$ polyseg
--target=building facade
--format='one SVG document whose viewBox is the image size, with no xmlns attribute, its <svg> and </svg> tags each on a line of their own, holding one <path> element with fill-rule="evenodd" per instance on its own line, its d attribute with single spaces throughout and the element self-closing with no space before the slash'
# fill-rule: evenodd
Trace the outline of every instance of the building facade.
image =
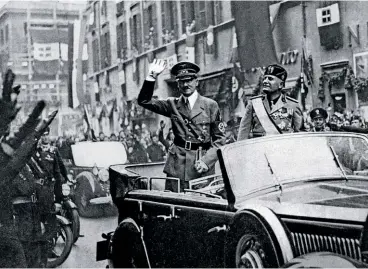
<svg viewBox="0 0 368 269">
<path fill-rule="evenodd" d="M 106 134 L 115 133 L 124 128 L 134 128 L 143 124 L 156 131 L 161 117 L 139 107 L 135 101 L 147 72 L 149 63 L 155 58 L 166 59 L 169 67 L 158 79 L 154 96 L 161 98 L 179 95 L 175 81 L 171 76 L 169 70 L 172 65 L 183 60 L 192 60 L 201 67 L 200 93 L 216 100 L 219 104 L 225 121 L 238 120 L 243 114 L 247 98 L 256 93 L 263 66 L 256 66 L 248 70 L 242 70 L 236 58 L 236 46 L 235 25 L 231 10 L 231 1 L 89 1 L 85 13 L 88 23 L 87 35 L 89 54 L 88 84 L 91 96 L 91 112 L 95 130 L 102 131 Z M 363 113 L 368 100 L 365 86 L 367 54 L 367 22 L 363 12 L 368 8 L 368 2 L 310 1 L 274 1 L 269 10 L 273 21 L 272 32 L 278 62 L 288 70 L 286 89 L 289 94 L 300 101 L 305 111 L 317 106 L 328 108 L 330 112 L 337 111 L 341 112 L 360 109 Z M 302 69 L 309 74 L 302 87 L 300 78 Z"/>
<path fill-rule="evenodd" d="M 21 84 L 21 91 L 18 98 L 18 101 L 22 107 L 18 119 L 20 124 L 26 117 L 34 106 L 38 100 L 45 100 L 47 105 L 45 114 L 55 109 L 59 109 L 59 116 L 54 121 L 52 125 L 51 131 L 53 135 L 61 135 L 59 126 L 62 115 L 70 117 L 76 113 L 68 109 L 68 74 L 64 72 L 58 72 L 55 74 L 42 74 L 38 73 L 35 66 L 34 38 L 31 31 L 39 31 L 48 30 L 53 31 L 56 35 L 68 29 L 68 24 L 73 22 L 79 18 L 79 13 L 85 9 L 85 3 L 64 3 L 61 1 L 42 1 L 38 2 L 28 1 L 21 2 L 17 1 L 9 1 L 0 10 L 0 44 L 1 72 L 3 75 L 7 68 L 11 68 L 16 75 L 16 84 Z"/>
</svg>

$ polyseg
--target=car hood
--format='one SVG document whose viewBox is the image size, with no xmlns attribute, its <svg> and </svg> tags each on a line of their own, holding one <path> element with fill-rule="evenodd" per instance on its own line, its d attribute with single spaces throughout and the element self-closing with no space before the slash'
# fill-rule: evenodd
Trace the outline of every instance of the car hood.
<svg viewBox="0 0 368 269">
<path fill-rule="evenodd" d="M 252 203 L 264 205 L 271 209 L 276 213 L 280 215 L 288 215 L 298 217 L 308 217 L 315 218 L 357 221 L 366 221 L 368 213 L 368 181 L 349 180 L 348 182 L 343 181 L 335 182 L 314 183 L 304 184 L 298 186 L 284 187 L 282 192 L 277 191 L 248 199 L 242 199 L 234 206 L 240 210 L 246 204 Z"/>
</svg>

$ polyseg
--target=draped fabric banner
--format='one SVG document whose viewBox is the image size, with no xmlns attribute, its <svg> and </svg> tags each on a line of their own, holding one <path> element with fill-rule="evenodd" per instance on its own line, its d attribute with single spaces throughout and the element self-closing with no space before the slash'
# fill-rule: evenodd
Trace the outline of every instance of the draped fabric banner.
<svg viewBox="0 0 368 269">
<path fill-rule="evenodd" d="M 235 21 L 235 25 L 238 47 L 238 53 L 240 60 L 241 66 L 243 70 L 248 70 L 255 67 L 261 67 L 277 63 L 277 59 L 271 27 L 269 7 L 269 1 L 232 1 L 231 4 L 232 11 Z"/>
<path fill-rule="evenodd" d="M 63 30 L 59 29 L 32 29 L 30 32 L 33 46 L 34 50 L 34 73 L 42 75 L 56 75 L 60 69 L 61 74 L 68 74 L 68 31 Z"/>
</svg>

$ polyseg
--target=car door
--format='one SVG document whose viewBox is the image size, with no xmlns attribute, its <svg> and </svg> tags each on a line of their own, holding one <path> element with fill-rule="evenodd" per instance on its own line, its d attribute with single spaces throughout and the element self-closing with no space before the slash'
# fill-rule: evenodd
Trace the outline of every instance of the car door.
<svg viewBox="0 0 368 269">
<path fill-rule="evenodd" d="M 146 245 L 147 250 L 150 261 L 151 267 L 173 267 L 171 258 L 172 256 L 172 245 L 175 244 L 175 232 L 173 228 L 171 216 L 172 212 L 172 209 L 169 204 L 158 202 L 146 201 L 142 201 L 143 234 L 144 241 Z"/>
<path fill-rule="evenodd" d="M 199 268 L 219 267 L 223 267 L 224 246 L 227 224 L 233 214 L 227 210 L 227 201 L 214 198 L 195 199 L 187 200 L 180 205 L 175 206 L 175 210 L 176 220 L 172 222 L 172 229 L 175 230 L 175 240 L 181 243 L 175 251 L 175 267 L 201 267 Z"/>
</svg>

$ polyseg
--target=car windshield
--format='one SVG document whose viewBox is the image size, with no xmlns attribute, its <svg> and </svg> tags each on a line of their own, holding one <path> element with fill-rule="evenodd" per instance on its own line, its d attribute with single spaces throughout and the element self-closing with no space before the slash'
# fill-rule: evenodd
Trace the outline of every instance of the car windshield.
<svg viewBox="0 0 368 269">
<path fill-rule="evenodd" d="M 120 142 L 111 142 L 108 141 L 104 142 L 82 142 L 72 145 L 72 150 L 74 162 L 76 166 L 93 167 L 95 164 L 99 167 L 103 167 L 107 168 L 111 165 L 118 164 L 124 164 L 127 159 L 125 148 Z"/>
<path fill-rule="evenodd" d="M 360 170 L 368 169 L 368 145 L 366 140 L 362 136 L 342 135 L 334 135 L 311 135 L 279 136 L 271 138 L 250 140 L 232 144 L 222 149 L 222 153 L 224 160 L 226 169 L 231 185 L 233 191 L 235 195 L 244 195 L 269 187 L 289 182 L 312 179 L 323 179 L 340 178 L 344 179 L 345 175 L 351 175 Z M 337 156 L 339 161 L 334 157 Z"/>
</svg>

